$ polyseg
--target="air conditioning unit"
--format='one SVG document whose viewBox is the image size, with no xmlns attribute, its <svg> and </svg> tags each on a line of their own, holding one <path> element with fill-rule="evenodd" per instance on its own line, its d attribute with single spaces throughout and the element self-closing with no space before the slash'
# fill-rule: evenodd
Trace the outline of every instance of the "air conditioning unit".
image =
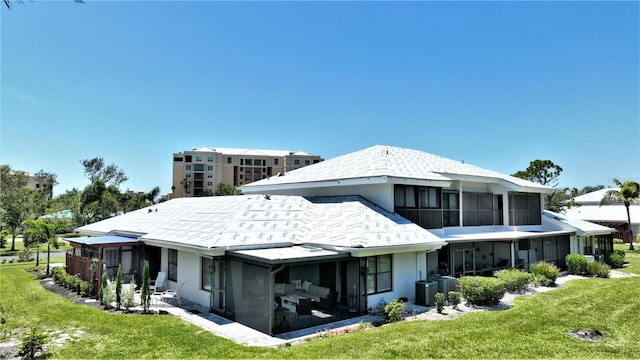
<svg viewBox="0 0 640 360">
<path fill-rule="evenodd" d="M 594 255 L 585 255 L 585 256 L 587 260 L 587 262 L 594 262 L 595 260 Z"/>
<path fill-rule="evenodd" d="M 438 283 L 435 281 L 421 281 L 416 281 L 416 305 L 427 306 L 431 306 L 435 305 L 435 296 L 438 291 Z"/>
<path fill-rule="evenodd" d="M 451 291 L 456 291 L 457 287 L 457 280 L 453 277 L 447 276 L 443 276 L 435 279 L 438 284 L 438 292 L 440 292 L 444 294 L 446 299 L 447 297 L 448 299 L 448 293 Z"/>
</svg>

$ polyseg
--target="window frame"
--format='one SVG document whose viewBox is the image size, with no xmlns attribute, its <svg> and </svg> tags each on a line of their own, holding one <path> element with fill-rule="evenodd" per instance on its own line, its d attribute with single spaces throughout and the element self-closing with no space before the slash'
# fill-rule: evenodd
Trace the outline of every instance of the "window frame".
<svg viewBox="0 0 640 360">
<path fill-rule="evenodd" d="M 174 249 L 168 249 L 167 270 L 167 279 L 171 281 L 177 281 L 178 275 L 178 251 Z"/>
<path fill-rule="evenodd" d="M 367 295 L 379 294 L 393 291 L 393 258 L 392 254 L 381 255 L 371 256 L 366 258 L 365 282 Z M 388 286 L 381 289 L 381 276 L 388 276 Z M 382 259 L 388 259 L 388 270 L 381 270 Z M 373 287 L 370 287 L 370 279 L 372 282 Z"/>
<path fill-rule="evenodd" d="M 201 257 L 200 272 L 200 289 L 206 291 L 210 292 L 213 285 L 213 280 L 208 272 L 208 266 L 212 266 L 215 274 L 215 264 L 213 258 Z M 210 265 L 206 264 L 210 262 Z"/>
</svg>

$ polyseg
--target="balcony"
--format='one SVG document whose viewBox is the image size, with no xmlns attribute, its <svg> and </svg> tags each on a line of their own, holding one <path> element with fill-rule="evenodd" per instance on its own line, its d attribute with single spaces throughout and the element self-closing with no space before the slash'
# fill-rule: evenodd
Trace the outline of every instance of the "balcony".
<svg viewBox="0 0 640 360">
<path fill-rule="evenodd" d="M 426 229 L 435 229 L 443 227 L 443 211 L 440 209 L 400 209 L 396 208 L 395 211 L 397 214 Z"/>
</svg>

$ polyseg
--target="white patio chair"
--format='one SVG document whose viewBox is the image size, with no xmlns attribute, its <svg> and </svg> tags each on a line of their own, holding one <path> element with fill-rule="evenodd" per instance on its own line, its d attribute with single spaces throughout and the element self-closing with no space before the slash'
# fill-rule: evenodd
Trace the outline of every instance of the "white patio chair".
<svg viewBox="0 0 640 360">
<path fill-rule="evenodd" d="M 179 306 L 183 306 L 181 305 L 182 297 L 182 288 L 186 281 L 183 281 L 175 290 L 171 289 L 167 289 L 162 295 L 162 301 L 166 303 L 166 299 L 171 298 L 176 299 L 178 302 Z"/>
<path fill-rule="evenodd" d="M 166 273 L 164 272 L 158 272 L 158 274 L 156 280 L 152 280 L 150 285 L 149 288 L 151 293 L 155 293 L 160 292 L 164 290 L 167 290 L 166 283 Z"/>
</svg>

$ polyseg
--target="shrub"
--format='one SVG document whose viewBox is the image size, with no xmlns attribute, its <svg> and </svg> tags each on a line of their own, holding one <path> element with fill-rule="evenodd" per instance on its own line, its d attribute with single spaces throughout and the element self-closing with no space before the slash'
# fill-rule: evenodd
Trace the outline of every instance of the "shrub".
<svg viewBox="0 0 640 360">
<path fill-rule="evenodd" d="M 394 322 L 402 320 L 405 307 L 404 303 L 403 303 L 396 299 L 395 299 L 385 305 L 384 310 L 386 319 L 390 322 Z"/>
<path fill-rule="evenodd" d="M 453 306 L 453 309 L 458 309 L 458 304 L 460 303 L 461 295 L 459 292 L 454 291 L 450 291 L 448 294 L 448 299 L 449 303 Z"/>
<path fill-rule="evenodd" d="M 518 293 L 526 291 L 529 285 L 533 282 L 533 278 L 532 274 L 526 272 L 518 269 L 502 269 L 504 270 L 499 270 L 494 273 L 494 277 L 501 279 L 505 281 L 506 290 L 513 293 Z"/>
<path fill-rule="evenodd" d="M 40 352 L 41 357 L 45 357 L 44 345 L 49 341 L 49 337 L 40 330 L 39 329 L 31 328 L 31 330 L 22 337 L 21 342 L 19 346 L 19 355 L 20 355 L 27 359 L 35 359 L 37 354 Z"/>
<path fill-rule="evenodd" d="M 579 254 L 568 254 L 565 258 L 569 274 L 576 275 L 582 275 L 587 273 L 588 262 L 586 256 Z"/>
<path fill-rule="evenodd" d="M 123 307 L 124 306 L 126 311 L 129 311 L 130 308 L 134 306 L 134 295 L 135 283 L 133 279 L 132 279 L 129 286 L 126 286 L 122 288 L 121 299 Z"/>
<path fill-rule="evenodd" d="M 624 257 L 620 255 L 617 253 L 611 253 L 606 259 L 607 264 L 609 265 L 613 268 L 619 268 L 623 267 L 624 263 Z"/>
<path fill-rule="evenodd" d="M 442 293 L 439 292 L 435 294 L 435 303 L 436 309 L 438 313 L 442 313 L 443 311 L 444 306 L 445 302 L 445 295 Z"/>
<path fill-rule="evenodd" d="M 98 290 L 97 296 L 98 300 L 102 302 L 103 300 L 103 295 L 108 282 L 107 272 L 106 271 L 102 273 L 100 286 Z"/>
<path fill-rule="evenodd" d="M 618 238 L 614 238 L 613 241 L 614 244 L 623 244 L 623 240 Z"/>
<path fill-rule="evenodd" d="M 469 302 L 478 305 L 497 305 L 505 294 L 506 290 L 506 285 L 504 280 L 495 278 L 476 276 L 466 276 L 458 279 L 458 282 L 462 290 L 462 296 Z"/>
<path fill-rule="evenodd" d="M 80 295 L 84 297 L 88 296 L 90 293 L 90 286 L 88 282 L 82 280 L 78 281 L 78 282 L 80 289 Z"/>
<path fill-rule="evenodd" d="M 32 249 L 29 247 L 24 247 L 24 248 L 18 251 L 18 262 L 27 262 L 30 260 L 32 253 Z"/>
<path fill-rule="evenodd" d="M 588 263 L 588 268 L 587 272 L 589 275 L 601 278 L 608 278 L 609 276 L 610 267 L 608 265 L 600 263 L 601 262 L 592 262 Z"/>
<path fill-rule="evenodd" d="M 102 303 L 104 304 L 105 308 L 105 309 L 109 309 L 112 307 L 112 303 L 116 301 L 116 286 L 115 282 L 107 282 L 106 287 L 105 285 L 103 290 L 102 297 Z"/>
<path fill-rule="evenodd" d="M 624 258 L 625 258 L 626 254 L 626 252 L 624 250 L 616 249 L 612 252 L 615 254 L 617 254 Z"/>
<path fill-rule="evenodd" d="M 559 269 L 553 264 L 542 261 L 540 261 L 530 265 L 530 272 L 537 277 L 542 276 L 548 280 L 548 286 L 554 284 L 556 280 L 560 273 Z"/>
</svg>

